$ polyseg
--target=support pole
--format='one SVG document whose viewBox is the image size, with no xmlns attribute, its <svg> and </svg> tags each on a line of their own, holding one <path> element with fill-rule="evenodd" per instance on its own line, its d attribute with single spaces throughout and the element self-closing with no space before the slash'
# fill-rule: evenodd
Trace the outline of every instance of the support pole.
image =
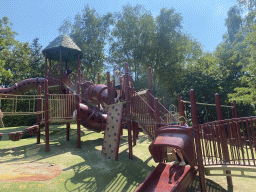
<svg viewBox="0 0 256 192">
<path fill-rule="evenodd" d="M 78 75 L 78 81 L 80 84 L 81 80 L 81 67 L 79 53 L 78 55 L 77 67 Z"/>
<path fill-rule="evenodd" d="M 237 109 L 236 104 L 236 100 L 233 100 L 234 112 L 234 117 L 237 118 L 238 118 Z"/>
<path fill-rule="evenodd" d="M 97 84 L 100 84 L 100 75 L 98 71 L 98 75 L 97 78 L 98 76 L 97 80 Z M 98 100 L 98 108 L 100 111 L 100 102 Z"/>
<path fill-rule="evenodd" d="M 62 90 L 62 51 L 60 48 L 60 62 L 59 66 L 60 70 L 60 93 L 62 94 L 63 93 Z"/>
<path fill-rule="evenodd" d="M 152 73 L 150 72 L 152 72 L 150 67 L 148 68 L 149 78 L 149 90 L 153 90 L 152 76 Z"/>
<path fill-rule="evenodd" d="M 179 115 L 182 116 L 181 113 L 181 102 L 180 104 L 181 98 L 179 94 L 177 95 L 178 103 Z"/>
<path fill-rule="evenodd" d="M 111 85 L 110 78 L 110 73 L 111 72 L 107 71 L 107 83 L 108 97 L 108 105 L 112 104 L 110 102 Z"/>
<path fill-rule="evenodd" d="M 37 92 L 38 96 L 37 105 L 37 112 L 41 112 L 42 108 L 41 107 L 42 98 L 41 100 L 41 85 L 38 85 L 38 89 Z M 39 130 L 38 128 L 37 139 L 37 144 L 40 144 L 40 134 L 41 128 L 40 124 L 41 120 L 41 114 L 37 114 L 37 119 Z"/>
<path fill-rule="evenodd" d="M 45 105 L 44 103 L 45 107 L 44 105 L 45 111 L 45 140 L 46 144 L 45 147 L 45 151 L 48 152 L 49 150 L 49 103 L 48 99 L 49 95 L 48 88 L 48 81 L 49 80 L 45 79 L 44 87 L 45 91 Z"/>
<path fill-rule="evenodd" d="M 130 95 L 129 78 L 128 65 L 129 64 L 125 63 L 125 90 L 126 106 L 127 123 L 128 133 L 128 137 L 129 153 L 129 159 L 133 159 L 133 155 L 132 142 L 131 125 L 131 118 L 130 109 L 131 105 L 130 101 L 131 101 Z"/>
<path fill-rule="evenodd" d="M 46 51 L 45 54 L 45 79 L 49 78 L 48 77 L 47 70 L 47 55 L 46 57 L 47 53 Z"/>
<path fill-rule="evenodd" d="M 66 134 L 66 140 L 69 141 L 70 126 L 70 123 L 65 124 L 67 125 Z M 67 106 L 66 111 L 67 109 L 67 115 L 68 113 L 69 115 L 68 110 L 71 110 L 71 104 L 70 97 L 68 97 L 67 102 Z M 69 96 L 69 90 L 67 87 L 66 92 L 67 96 Z"/>
<path fill-rule="evenodd" d="M 163 97 L 163 101 L 164 111 L 164 122 L 167 123 L 167 115 L 166 117 L 167 111 L 165 110 L 166 108 L 166 106 L 165 97 Z"/>
<path fill-rule="evenodd" d="M 221 108 L 220 97 L 218 93 L 215 94 L 215 99 L 216 109 L 217 113 L 218 121 L 222 121 L 218 124 L 220 124 L 220 128 L 222 133 L 221 137 L 223 138 L 221 139 L 223 143 L 222 145 L 222 149 L 224 158 L 225 161 L 229 162 L 229 154 L 227 145 L 226 141 L 226 135 L 224 121 L 222 124 L 223 116 Z M 234 188 L 233 187 L 232 181 L 232 177 L 230 176 L 226 176 L 228 187 L 230 189 Z M 227 175 L 228 174 L 231 174 L 231 172 L 230 170 L 226 170 Z"/>
<path fill-rule="evenodd" d="M 80 148 L 81 148 L 81 125 L 80 127 L 81 123 L 80 106 L 80 97 L 79 99 L 80 92 L 80 88 L 78 80 L 77 83 L 77 91 L 76 89 L 77 93 L 76 97 L 77 111 L 77 147 Z"/>
<path fill-rule="evenodd" d="M 154 102 L 155 114 L 156 128 L 156 129 L 160 128 L 161 124 L 159 123 L 161 123 L 160 118 L 160 112 L 159 108 L 158 99 L 156 98 L 154 98 Z"/>
<path fill-rule="evenodd" d="M 51 75 L 51 56 L 49 59 L 49 75 L 47 76 L 51 77 L 52 73 Z"/>
<path fill-rule="evenodd" d="M 185 117 L 185 106 L 183 100 L 180 100 L 180 109 L 181 107 L 180 111 L 180 115 L 184 117 Z"/>
<path fill-rule="evenodd" d="M 193 89 L 191 89 L 190 92 L 191 111 L 192 116 L 192 120 L 193 126 L 192 128 L 194 132 L 195 136 L 196 150 L 198 166 L 200 183 L 200 187 L 202 192 L 206 192 L 206 185 L 204 168 L 203 163 L 202 153 L 200 140 L 199 129 L 198 117 L 197 110 L 196 102 L 195 93 Z"/>
</svg>

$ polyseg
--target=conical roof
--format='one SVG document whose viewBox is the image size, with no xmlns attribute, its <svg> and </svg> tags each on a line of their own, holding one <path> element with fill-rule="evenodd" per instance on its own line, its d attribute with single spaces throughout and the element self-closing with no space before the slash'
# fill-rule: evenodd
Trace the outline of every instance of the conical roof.
<svg viewBox="0 0 256 192">
<path fill-rule="evenodd" d="M 42 52 L 45 56 L 45 51 L 47 57 L 51 57 L 52 60 L 56 60 L 59 61 L 60 59 L 60 50 L 62 50 L 62 60 L 75 61 L 78 59 L 78 55 L 79 53 L 79 58 L 82 58 L 82 53 L 80 48 L 75 44 L 71 38 L 65 35 L 61 35 L 56 38 L 44 49 L 43 50 Z"/>
</svg>

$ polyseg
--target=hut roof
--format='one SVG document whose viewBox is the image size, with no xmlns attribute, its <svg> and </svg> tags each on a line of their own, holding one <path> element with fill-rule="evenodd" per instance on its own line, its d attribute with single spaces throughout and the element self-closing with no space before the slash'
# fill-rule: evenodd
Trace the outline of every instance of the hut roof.
<svg viewBox="0 0 256 192">
<path fill-rule="evenodd" d="M 80 48 L 75 44 L 71 38 L 65 35 L 60 35 L 51 42 L 46 48 L 42 50 L 42 53 L 48 57 L 51 57 L 52 60 L 60 60 L 60 50 L 62 50 L 62 60 L 75 61 L 78 59 L 78 55 L 79 53 L 79 58 L 82 58 L 82 53 Z"/>
</svg>

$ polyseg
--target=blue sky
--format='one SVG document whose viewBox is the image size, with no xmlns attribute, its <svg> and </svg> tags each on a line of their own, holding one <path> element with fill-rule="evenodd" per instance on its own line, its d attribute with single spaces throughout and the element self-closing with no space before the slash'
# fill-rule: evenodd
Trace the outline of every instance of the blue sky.
<svg viewBox="0 0 256 192">
<path fill-rule="evenodd" d="M 204 51 L 208 51 L 213 52 L 215 48 L 222 40 L 222 36 L 228 30 L 225 26 L 225 18 L 227 18 L 227 10 L 236 4 L 236 0 L 157 0 L 143 0 L 139 1 L 135 0 L 88 0 L 84 1 L 56 0 L 1 0 L 0 13 L 0 17 L 7 16 L 13 24 L 12 29 L 19 34 L 16 39 L 22 42 L 28 42 L 31 44 L 34 38 L 39 37 L 39 42 L 44 48 L 54 39 L 59 35 L 58 29 L 62 23 L 64 19 L 74 20 L 75 15 L 82 12 L 81 11 L 87 3 L 91 8 L 95 8 L 98 13 L 102 15 L 108 12 L 112 12 L 112 13 L 121 11 L 122 7 L 128 3 L 132 5 L 140 4 L 145 6 L 145 9 L 150 10 L 154 17 L 158 16 L 162 8 L 174 8 L 177 13 L 181 13 L 183 20 L 182 26 L 185 31 L 191 34 L 193 38 L 197 39 L 204 47 Z"/>
</svg>

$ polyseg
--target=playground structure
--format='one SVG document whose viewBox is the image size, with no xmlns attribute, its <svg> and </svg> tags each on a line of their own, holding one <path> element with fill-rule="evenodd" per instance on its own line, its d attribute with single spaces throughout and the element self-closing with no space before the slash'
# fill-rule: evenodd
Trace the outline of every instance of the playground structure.
<svg viewBox="0 0 256 192">
<path fill-rule="evenodd" d="M 118 160 L 119 143 L 123 128 L 127 128 L 128 136 L 129 158 L 133 158 L 132 148 L 136 143 L 140 128 L 153 141 L 148 148 L 155 162 L 160 163 L 136 191 L 153 191 L 157 189 L 164 191 L 184 191 L 194 179 L 195 175 L 199 172 L 201 190 L 206 192 L 205 181 L 205 175 L 213 175 L 210 170 L 224 170 L 222 175 L 227 176 L 228 186 L 232 187 L 232 176 L 251 176 L 244 173 L 248 171 L 256 172 L 255 165 L 255 123 L 256 117 L 237 118 L 235 102 L 232 106 L 232 114 L 234 118 L 223 120 L 219 96 L 215 95 L 218 120 L 199 125 L 196 108 L 195 94 L 193 89 L 190 94 L 191 111 L 193 126 L 188 128 L 172 124 L 177 122 L 177 115 L 169 111 L 153 95 L 151 70 L 149 67 L 149 89 L 141 92 L 136 92 L 132 83 L 132 78 L 129 72 L 127 63 L 125 67 L 125 73 L 121 80 L 121 102 L 114 103 L 115 89 L 115 82 L 110 80 L 110 73 L 107 71 L 107 85 L 100 84 L 99 73 L 97 85 L 89 81 L 84 82 L 80 67 L 81 51 L 69 37 L 62 35 L 57 38 L 43 50 L 45 57 L 45 78 L 36 78 L 24 80 L 9 88 L 0 88 L 1 99 L 13 102 L 11 111 L 2 110 L 4 115 L 37 115 L 37 125 L 24 130 L 31 135 L 37 135 L 37 143 L 40 143 L 40 126 L 45 123 L 45 150 L 49 152 L 49 123 L 67 123 L 66 140 L 69 140 L 70 122 L 77 121 L 77 147 L 81 149 L 81 137 L 80 130 L 82 125 L 91 130 L 98 132 L 104 131 L 104 135 L 101 154 L 107 158 Z M 170 151 L 173 148 L 179 149 L 187 162 L 186 166 L 171 164 Z M 67 70 L 68 63 L 77 60 L 77 75 L 73 84 L 70 76 L 65 75 L 62 66 L 63 59 Z M 18 100 L 27 100 L 30 106 L 26 112 L 18 110 Z M 179 96 L 178 103 L 180 116 L 185 116 L 184 109 L 184 102 Z M 15 141 L 21 138 L 22 132 L 15 132 L 8 135 Z M 60 61 L 58 70 L 51 66 L 51 59 Z M 20 95 L 32 89 L 37 90 L 37 95 Z M 106 114 L 101 114 L 100 105 L 104 106 Z M 232 170 L 241 171 L 240 175 L 232 174 Z M 44 95 L 41 94 L 41 87 L 44 87 Z M 76 87 L 75 91 L 70 87 Z"/>
</svg>

